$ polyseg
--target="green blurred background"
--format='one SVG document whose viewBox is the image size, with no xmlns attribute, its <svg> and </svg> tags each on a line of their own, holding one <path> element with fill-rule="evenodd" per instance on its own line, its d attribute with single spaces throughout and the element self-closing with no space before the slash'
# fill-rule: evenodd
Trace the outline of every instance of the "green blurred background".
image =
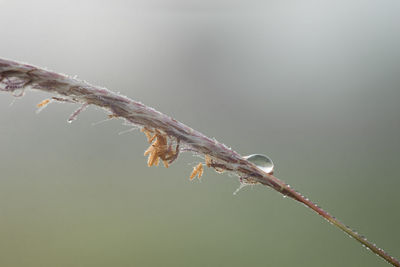
<svg viewBox="0 0 400 267">
<path fill-rule="evenodd" d="M 396 257 L 400 257 L 400 202 L 398 197 L 400 148 L 400 1 L 188 1 L 182 0 L 100 1 L 34 1 L 0 0 L 1 57 L 22 61 L 79 77 L 97 85 L 102 85 L 149 105 L 230 146 L 241 154 L 262 153 L 269 155 L 276 163 L 276 175 Z M 91 107 L 72 124 L 65 122 L 77 106 L 53 104 L 37 116 L 35 105 L 49 95 L 30 91 L 11 106 L 13 96 L 0 93 L 0 266 L 335 266 L 388 266 L 385 262 L 303 206 L 263 186 L 245 187 L 236 197 L 232 194 L 239 185 L 237 178 L 207 170 L 201 181 L 189 181 L 188 177 L 198 158 L 185 154 L 170 168 L 147 168 L 143 152 L 147 146 L 143 135 L 137 131 L 123 135 L 117 133 L 129 128 L 116 120 L 95 126 L 91 124 L 105 118 L 104 111 Z"/>
</svg>

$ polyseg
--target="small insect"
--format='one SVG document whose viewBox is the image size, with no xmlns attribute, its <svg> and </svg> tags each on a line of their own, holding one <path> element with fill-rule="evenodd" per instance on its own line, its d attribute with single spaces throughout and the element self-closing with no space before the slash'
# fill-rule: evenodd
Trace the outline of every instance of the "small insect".
<svg viewBox="0 0 400 267">
<path fill-rule="evenodd" d="M 40 108 L 45 107 L 48 103 L 49 105 L 50 99 L 46 99 L 37 104 L 37 107 Z"/>
<path fill-rule="evenodd" d="M 53 100 L 50 99 L 46 99 L 42 101 L 36 105 L 38 109 L 37 108 L 36 112 L 38 115 L 42 110 L 46 108 L 48 104 Z"/>
<path fill-rule="evenodd" d="M 204 168 L 203 169 L 203 165 L 204 164 L 200 163 L 198 165 L 194 167 L 192 172 L 190 176 L 190 180 L 193 180 L 196 176 L 196 174 L 199 180 L 203 174 Z"/>
<path fill-rule="evenodd" d="M 148 161 L 147 163 L 149 167 L 154 166 L 152 165 L 158 166 L 160 158 L 162 160 L 165 167 L 168 168 L 170 163 L 171 163 L 177 158 L 179 151 L 179 139 L 177 142 L 175 149 L 173 149 L 171 144 L 168 144 L 168 134 L 162 133 L 157 129 L 153 131 L 145 127 L 140 130 L 145 133 L 149 143 L 151 144 L 144 154 L 146 157 L 148 154 Z"/>
</svg>

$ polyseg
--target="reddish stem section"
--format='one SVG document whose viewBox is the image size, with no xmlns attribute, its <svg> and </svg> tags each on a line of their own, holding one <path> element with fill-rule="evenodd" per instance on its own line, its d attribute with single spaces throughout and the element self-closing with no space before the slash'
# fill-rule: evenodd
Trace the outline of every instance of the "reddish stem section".
<svg viewBox="0 0 400 267">
<path fill-rule="evenodd" d="M 186 149 L 209 157 L 213 161 L 209 165 L 219 171 L 224 170 L 233 172 L 243 178 L 271 187 L 280 193 L 290 197 L 306 205 L 334 225 L 349 235 L 394 266 L 400 267 L 399 261 L 389 255 L 384 251 L 345 225 L 274 176 L 264 172 L 242 157 L 236 152 L 213 139 L 209 138 L 172 118 L 142 104 L 103 88 L 96 87 L 82 81 L 63 75 L 45 70 L 37 67 L 8 60 L 0 59 L 0 91 L 10 92 L 17 96 L 22 96 L 25 89 L 30 88 L 57 94 L 52 98 L 57 101 L 83 104 L 81 108 L 76 111 L 70 118 L 74 119 L 87 105 L 96 105 L 105 109 L 112 113 L 112 117 L 122 118 L 131 123 L 139 126 L 161 130 L 166 134 L 175 138 L 186 145 Z M 17 94 L 17 90 L 23 90 Z"/>
<path fill-rule="evenodd" d="M 377 255 L 381 257 L 394 266 L 400 267 L 400 262 L 395 258 L 391 256 L 382 249 L 378 247 L 373 243 L 372 243 L 362 236 L 341 222 L 333 216 L 328 213 L 308 199 L 285 184 L 282 184 L 281 192 L 302 203 L 316 212 L 332 224 L 340 229 L 355 239 L 359 242 L 364 246 L 372 251 Z M 278 183 L 284 183 L 275 177 L 269 177 L 274 180 Z"/>
</svg>

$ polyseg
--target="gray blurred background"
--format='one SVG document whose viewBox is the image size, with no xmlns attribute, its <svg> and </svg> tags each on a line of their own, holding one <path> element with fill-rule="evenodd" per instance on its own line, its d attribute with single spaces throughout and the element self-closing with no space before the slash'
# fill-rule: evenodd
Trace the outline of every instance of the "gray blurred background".
<svg viewBox="0 0 400 267">
<path fill-rule="evenodd" d="M 0 0 L 0 56 L 33 64 L 78 77 L 121 93 L 151 106 L 228 145 L 241 154 L 262 153 L 269 155 L 276 163 L 276 175 L 396 257 L 400 257 L 400 202 L 398 197 L 400 148 L 400 1 L 187 1 L 183 0 L 101 1 L 34 1 Z M 185 153 L 171 168 L 148 168 L 143 153 L 147 145 L 139 130 L 120 136 L 118 132 L 129 129 L 116 120 L 95 126 L 91 124 L 105 118 L 104 111 L 91 107 L 72 124 L 65 122 L 77 106 L 53 104 L 37 116 L 35 105 L 49 95 L 30 91 L 11 106 L 13 96 L 0 93 L 0 266 L 326 266 L 388 266 L 385 262 L 303 206 L 263 186 L 245 187 L 236 197 L 232 194 L 239 185 L 237 178 L 207 170 L 202 180 L 190 182 L 188 176 L 199 159 Z"/>
</svg>

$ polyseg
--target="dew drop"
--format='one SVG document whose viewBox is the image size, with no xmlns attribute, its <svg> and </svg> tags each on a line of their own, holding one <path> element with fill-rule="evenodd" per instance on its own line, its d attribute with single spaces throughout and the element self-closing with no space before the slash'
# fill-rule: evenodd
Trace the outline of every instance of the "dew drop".
<svg viewBox="0 0 400 267">
<path fill-rule="evenodd" d="M 273 173 L 274 165 L 271 159 L 268 157 L 264 155 L 260 154 L 251 154 L 253 155 L 244 156 L 243 158 L 251 162 L 256 165 L 256 166 L 262 170 L 267 173 Z"/>
</svg>

